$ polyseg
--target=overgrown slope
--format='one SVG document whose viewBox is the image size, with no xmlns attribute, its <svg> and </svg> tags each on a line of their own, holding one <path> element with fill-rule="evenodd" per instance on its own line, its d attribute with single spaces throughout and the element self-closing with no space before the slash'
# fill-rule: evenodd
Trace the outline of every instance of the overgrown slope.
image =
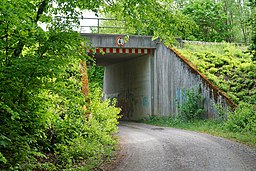
<svg viewBox="0 0 256 171">
<path fill-rule="evenodd" d="M 256 64 L 251 60 L 252 56 L 246 53 L 247 48 L 245 47 L 237 46 L 225 43 L 226 44 L 211 44 L 207 45 L 203 44 L 195 44 L 185 43 L 184 47 L 178 50 L 197 67 L 199 71 L 206 75 L 210 81 L 211 81 L 215 84 L 223 91 L 229 96 L 237 103 L 246 102 L 244 103 L 256 104 Z"/>
</svg>

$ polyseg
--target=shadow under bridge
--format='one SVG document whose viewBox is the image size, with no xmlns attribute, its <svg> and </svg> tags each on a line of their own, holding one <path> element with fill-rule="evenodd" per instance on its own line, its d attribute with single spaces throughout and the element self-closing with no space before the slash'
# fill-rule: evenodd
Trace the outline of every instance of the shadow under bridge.
<svg viewBox="0 0 256 171">
<path fill-rule="evenodd" d="M 121 120 L 137 120 L 152 114 L 152 102 L 153 80 L 153 69 L 154 55 L 156 46 L 156 42 L 152 41 L 152 37 L 148 36 L 130 36 L 126 39 L 125 35 L 81 34 L 89 39 L 94 49 L 89 52 L 89 54 L 94 53 L 97 65 L 104 66 L 104 79 L 103 88 L 104 98 L 117 98 L 117 104 L 122 110 L 121 115 L 123 116 Z"/>
</svg>

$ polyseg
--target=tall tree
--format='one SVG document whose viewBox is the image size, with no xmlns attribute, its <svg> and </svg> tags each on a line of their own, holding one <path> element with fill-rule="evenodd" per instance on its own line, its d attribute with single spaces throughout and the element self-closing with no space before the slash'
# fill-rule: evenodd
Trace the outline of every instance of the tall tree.
<svg viewBox="0 0 256 171">
<path fill-rule="evenodd" d="M 240 30 L 242 38 L 242 41 L 240 42 L 248 43 L 250 40 L 251 36 L 250 31 L 250 27 L 248 25 L 248 21 L 250 16 L 251 10 L 249 6 L 248 0 L 238 0 L 236 4 L 237 4 L 237 10 L 234 11 L 237 11 L 236 17 L 237 15 L 237 21 L 235 25 L 232 26 L 235 27 L 237 25 Z"/>
<path fill-rule="evenodd" d="M 248 23 L 249 18 L 251 13 L 251 8 L 248 6 L 249 0 L 205 0 L 207 1 L 199 0 L 189 0 L 185 1 L 175 0 L 175 4 L 184 14 L 188 15 L 198 24 L 199 30 L 195 32 L 188 38 L 198 40 L 206 40 L 205 38 L 209 36 L 213 38 L 207 38 L 207 41 L 219 41 L 224 40 L 228 42 L 241 42 L 248 43 L 251 38 L 251 29 Z M 202 36 L 198 37 L 201 33 L 207 36 Z"/>
<path fill-rule="evenodd" d="M 223 5 L 219 2 L 215 2 L 211 0 L 196 0 L 194 1 L 193 1 L 183 9 L 183 13 L 190 16 L 196 23 L 198 25 L 199 29 L 199 30 L 195 32 L 190 36 L 194 36 L 195 40 L 210 41 L 220 41 L 225 40 L 230 36 L 229 30 L 229 26 L 226 22 L 227 16 L 224 12 L 223 14 L 222 11 Z"/>
<path fill-rule="evenodd" d="M 164 39 L 166 43 L 173 42 L 175 37 L 184 37 L 184 35 L 188 34 L 196 27 L 194 22 L 186 16 L 181 13 L 175 6 L 172 0 L 160 0 L 162 1 L 154 0 L 121 0 L 112 4 L 106 9 L 105 13 L 111 13 L 111 15 L 121 20 L 125 19 L 127 28 L 131 34 L 147 35 L 151 35 L 157 38 Z"/>
<path fill-rule="evenodd" d="M 250 50 L 253 56 L 252 60 L 255 61 L 256 61 L 256 0 L 250 0 L 250 5 L 252 9 L 252 11 L 250 23 L 252 30 L 252 39 L 251 43 Z"/>
<path fill-rule="evenodd" d="M 250 33 L 250 29 L 248 25 L 248 21 L 250 14 L 250 9 L 248 5 L 248 0 L 221 0 L 224 6 L 224 11 L 222 12 L 226 13 L 227 17 L 227 21 L 226 24 L 230 26 L 229 32 L 231 33 L 230 41 L 233 42 L 241 42 L 248 43 L 249 40 L 251 35 Z"/>
</svg>

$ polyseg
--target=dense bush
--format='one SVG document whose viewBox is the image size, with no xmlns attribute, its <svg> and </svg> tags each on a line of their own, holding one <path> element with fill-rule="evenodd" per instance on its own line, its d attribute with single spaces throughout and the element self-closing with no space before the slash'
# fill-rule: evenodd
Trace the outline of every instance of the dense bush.
<svg viewBox="0 0 256 171">
<path fill-rule="evenodd" d="M 254 0 L 250 0 L 250 5 L 252 9 L 252 12 L 251 17 L 249 21 L 252 29 L 252 39 L 250 49 L 251 54 L 253 55 L 252 60 L 256 62 L 256 1 Z"/>
<path fill-rule="evenodd" d="M 71 168 L 79 164 L 88 169 L 91 169 L 102 160 L 105 156 L 110 156 L 115 147 L 116 143 L 114 136 L 117 130 L 117 120 L 120 109 L 113 106 L 109 106 L 110 102 L 109 100 L 105 101 L 101 100 L 102 96 L 101 91 L 97 89 L 93 94 L 90 105 L 91 117 L 88 121 L 84 115 L 75 115 L 72 117 L 67 117 L 63 119 L 57 119 L 55 123 L 55 127 L 56 141 L 54 145 L 56 146 L 55 153 L 59 154 L 58 158 L 62 166 L 65 166 L 65 168 Z"/>
<path fill-rule="evenodd" d="M 2 0 L 0 4 L 0 103 L 0 170 L 32 170 L 41 169 L 52 170 L 71 169 L 75 167 L 84 167 L 85 170 L 94 166 L 104 157 L 110 154 L 115 144 L 115 140 L 112 134 L 116 131 L 117 117 L 119 110 L 109 105 L 108 101 L 102 102 L 99 92 L 91 92 L 91 104 L 85 103 L 85 98 L 81 91 L 81 75 L 79 71 L 79 61 L 88 59 L 85 53 L 88 47 L 84 47 L 86 43 L 79 33 L 73 31 L 74 25 L 78 24 L 77 19 L 79 12 L 75 9 L 78 7 L 94 10 L 99 7 L 99 1 L 92 3 L 88 0 L 80 1 L 53 1 L 59 6 L 56 8 L 52 1 Z M 52 18 L 51 14 L 65 14 L 66 19 Z M 91 119 L 87 121 L 85 114 L 91 112 Z M 43 22 L 46 28 L 41 29 Z M 85 106 L 90 107 L 86 110 Z"/>
<path fill-rule="evenodd" d="M 203 101 L 203 97 L 198 90 L 194 89 L 189 89 L 191 90 L 183 90 L 182 93 L 182 101 L 180 105 L 179 103 L 179 111 L 178 118 L 184 121 L 196 120 L 201 119 L 205 116 L 202 115 L 204 114 Z"/>
<path fill-rule="evenodd" d="M 5 84 L 5 81 L 13 81 L 20 76 L 15 72 L 9 72 L 14 78 L 5 76 L 1 84 L 1 100 L 0 107 L 1 111 L 0 120 L 1 121 L 0 128 L 0 148 L 1 152 L 0 159 L 0 169 L 10 169 L 33 170 L 36 168 L 69 168 L 78 165 L 85 165 L 90 168 L 94 166 L 104 157 L 111 154 L 116 142 L 112 134 L 116 131 L 117 115 L 120 110 L 110 105 L 109 101 L 102 102 L 101 95 L 98 90 L 92 93 L 92 97 L 90 105 L 92 118 L 87 122 L 82 106 L 85 105 L 84 98 L 81 92 L 80 75 L 77 61 L 72 60 L 75 65 L 69 63 L 66 67 L 62 67 L 58 70 L 58 74 L 53 78 L 42 77 L 44 88 L 42 85 L 30 87 L 27 85 L 26 90 L 31 89 L 23 95 L 26 101 L 20 104 L 12 104 L 16 96 L 14 91 L 10 91 L 11 95 L 3 90 L 16 88 L 16 84 Z"/>
<path fill-rule="evenodd" d="M 246 131 L 250 131 L 256 134 L 256 106 L 251 105 L 249 104 L 244 103 L 240 104 L 239 108 L 236 109 L 234 113 L 229 112 L 228 118 L 225 124 L 228 129 L 232 131 L 237 131 L 241 132 Z"/>
<path fill-rule="evenodd" d="M 227 17 L 227 13 L 223 12 L 221 12 L 223 8 L 223 6 L 222 2 L 209 0 L 195 0 L 186 5 L 181 9 L 183 13 L 187 15 L 192 19 L 193 19 L 198 27 L 198 30 L 196 30 L 187 36 L 188 39 L 206 41 L 221 41 L 227 39 L 227 37 L 230 37 L 230 30 L 229 32 L 230 27 L 226 22 Z"/>
<path fill-rule="evenodd" d="M 88 66 L 88 73 L 90 90 L 94 90 L 96 87 L 96 89 L 100 87 L 103 87 L 104 71 L 104 67 L 102 66 L 98 66 L 95 64 L 89 63 Z"/>
</svg>

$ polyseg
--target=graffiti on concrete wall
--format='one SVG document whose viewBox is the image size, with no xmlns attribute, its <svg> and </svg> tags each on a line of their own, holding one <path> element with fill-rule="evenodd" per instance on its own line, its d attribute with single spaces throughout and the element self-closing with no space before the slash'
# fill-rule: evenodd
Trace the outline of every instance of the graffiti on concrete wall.
<svg viewBox="0 0 256 171">
<path fill-rule="evenodd" d="M 149 100 L 147 96 L 144 96 L 143 98 L 143 102 L 142 100 L 143 107 L 148 107 L 149 105 Z"/>
<path fill-rule="evenodd" d="M 135 107 L 137 104 L 137 98 L 136 100 L 135 96 L 132 91 L 128 90 L 118 94 L 117 101 L 118 101 L 117 104 L 118 107 L 121 107 L 122 111 L 121 112 L 122 117 L 123 115 L 123 119 L 128 119 L 133 117 L 133 112 L 134 114 Z"/>
</svg>

